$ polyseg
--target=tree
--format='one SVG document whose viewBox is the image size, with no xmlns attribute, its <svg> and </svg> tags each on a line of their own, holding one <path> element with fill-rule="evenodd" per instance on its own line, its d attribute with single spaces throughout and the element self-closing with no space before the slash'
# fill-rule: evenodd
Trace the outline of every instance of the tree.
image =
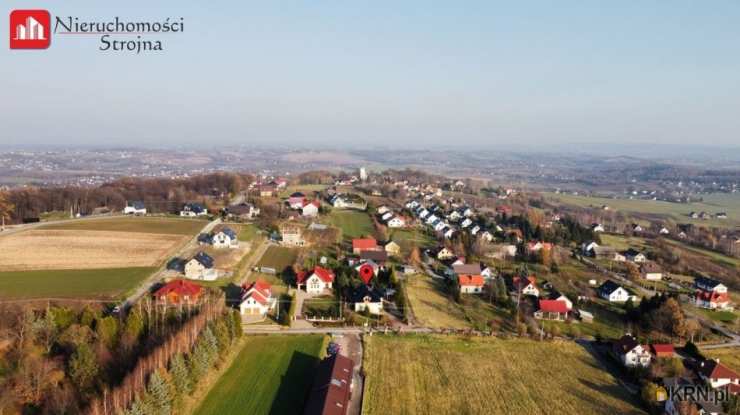
<svg viewBox="0 0 740 415">
<path fill-rule="evenodd" d="M 173 358 L 170 364 L 170 373 L 172 378 L 175 391 L 178 396 L 183 396 L 189 394 L 191 390 L 190 374 L 185 360 L 182 354 L 176 354 Z"/>
<path fill-rule="evenodd" d="M 147 392 L 149 405 L 152 410 L 151 415 L 170 415 L 172 410 L 172 389 L 170 385 L 161 374 L 159 370 L 155 370 L 150 376 L 147 388 Z"/>
<path fill-rule="evenodd" d="M 79 391 L 88 392 L 91 388 L 94 380 L 99 370 L 95 355 L 93 351 L 88 344 L 83 343 L 78 346 L 70 359 L 69 366 L 69 375 Z"/>
<path fill-rule="evenodd" d="M 119 328 L 118 319 L 112 316 L 108 316 L 97 320 L 96 331 L 98 337 L 109 349 L 113 349 L 117 342 L 118 338 L 118 334 Z"/>
<path fill-rule="evenodd" d="M 652 382 L 646 382 L 641 391 L 641 396 L 643 400 L 652 406 L 657 402 L 657 397 L 658 385 Z"/>
<path fill-rule="evenodd" d="M 7 192 L 0 191 L 0 230 L 4 230 L 6 221 L 11 221 L 11 214 L 15 208 L 13 204 L 8 200 L 8 196 Z"/>
</svg>

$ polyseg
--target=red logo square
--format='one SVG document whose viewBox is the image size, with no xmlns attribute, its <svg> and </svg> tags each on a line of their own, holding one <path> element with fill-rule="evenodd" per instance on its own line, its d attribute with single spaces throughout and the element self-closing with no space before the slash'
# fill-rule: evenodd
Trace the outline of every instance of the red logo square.
<svg viewBox="0 0 740 415">
<path fill-rule="evenodd" d="M 49 47 L 51 39 L 51 22 L 50 13 L 46 10 L 13 10 L 10 15 L 10 49 L 45 49 Z"/>
</svg>

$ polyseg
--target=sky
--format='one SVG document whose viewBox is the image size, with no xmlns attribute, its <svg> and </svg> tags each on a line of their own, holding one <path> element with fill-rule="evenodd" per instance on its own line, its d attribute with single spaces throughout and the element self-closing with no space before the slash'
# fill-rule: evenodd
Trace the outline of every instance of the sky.
<svg viewBox="0 0 740 415">
<path fill-rule="evenodd" d="M 135 53 L 100 50 L 100 35 L 54 35 L 49 50 L 9 50 L 8 41 L 0 48 L 0 146 L 157 146 L 282 145 L 328 147 L 388 147 L 557 148 L 561 146 L 633 144 L 740 147 L 740 1 L 526 1 L 518 2 L 476 1 L 248 1 L 186 2 L 173 0 L 110 2 L 71 0 L 66 2 L 6 0 L 0 33 L 9 33 L 9 14 L 12 9 L 45 8 L 53 15 L 99 21 L 113 19 L 159 21 L 185 18 L 183 33 L 146 35 L 142 38 L 163 41 L 164 51 Z M 646 152 L 660 151 L 648 146 Z"/>
</svg>

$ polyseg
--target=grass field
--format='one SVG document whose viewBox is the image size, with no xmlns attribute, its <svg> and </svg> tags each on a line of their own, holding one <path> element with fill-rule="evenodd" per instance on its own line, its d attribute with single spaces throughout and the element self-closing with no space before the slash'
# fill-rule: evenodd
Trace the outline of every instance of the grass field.
<svg viewBox="0 0 740 415">
<path fill-rule="evenodd" d="M 278 272 L 282 272 L 286 268 L 293 265 L 297 256 L 297 251 L 291 248 L 274 246 L 270 246 L 266 251 L 258 263 L 258 267 L 267 267 L 276 269 Z"/>
<path fill-rule="evenodd" d="M 212 415 L 248 414 L 252 415 L 271 414 L 302 414 L 303 400 L 313 381 L 313 371 L 323 352 L 326 338 L 320 335 L 309 336 L 279 336 L 251 337 L 246 339 L 242 350 L 233 363 L 213 387 L 200 406 L 194 413 L 198 415 Z"/>
<path fill-rule="evenodd" d="M 357 238 L 365 236 L 373 236 L 375 232 L 374 226 L 370 218 L 366 212 L 347 210 L 342 210 L 334 209 L 331 213 L 329 219 L 332 225 L 340 229 L 341 229 L 343 238 Z"/>
<path fill-rule="evenodd" d="M 434 246 L 436 241 L 424 233 L 421 229 L 414 227 L 415 228 L 395 229 L 390 230 L 390 239 L 398 243 L 402 248 L 402 252 L 406 255 L 408 255 L 412 246 L 416 245 L 420 249 L 428 248 Z"/>
<path fill-rule="evenodd" d="M 259 229 L 256 225 L 252 224 L 245 224 L 240 226 L 238 232 L 238 239 L 241 241 L 251 241 L 255 239 L 258 235 Z"/>
<path fill-rule="evenodd" d="M 719 358 L 721 363 L 727 366 L 736 371 L 740 371 L 740 353 L 737 348 L 719 348 L 721 349 L 702 350 L 701 352 L 705 357 L 714 359 Z"/>
<path fill-rule="evenodd" d="M 0 272 L 0 299 L 65 298 L 73 298 L 118 299 L 134 288 L 142 281 L 154 272 L 157 268 L 143 267 L 136 268 L 126 268 L 91 270 L 64 270 L 42 271 Z"/>
<path fill-rule="evenodd" d="M 719 194 L 703 195 L 704 202 L 684 204 L 661 201 L 618 199 L 582 196 L 565 194 L 545 193 L 546 196 L 564 203 L 584 207 L 599 207 L 606 205 L 615 210 L 619 211 L 650 214 L 666 215 L 679 222 L 688 222 L 698 224 L 705 224 L 709 226 L 729 226 L 740 223 L 740 194 Z M 711 219 L 707 220 L 693 219 L 687 216 L 691 211 L 705 211 L 712 214 L 722 211 L 728 213 L 728 219 Z"/>
<path fill-rule="evenodd" d="M 363 414 L 517 414 L 572 413 L 629 414 L 644 413 L 609 373 L 602 369 L 597 361 L 581 346 L 573 342 L 553 343 L 519 339 L 509 340 L 431 336 L 387 336 L 377 335 L 366 340 L 364 360 L 366 379 L 363 403 Z"/>
<path fill-rule="evenodd" d="M 113 218 L 80 220 L 54 224 L 44 225 L 39 229 L 54 230 L 93 230 L 117 232 L 133 232 L 163 234 L 186 235 L 195 235 L 205 226 L 206 222 L 202 220 L 167 218 L 129 217 L 115 217 Z"/>
<path fill-rule="evenodd" d="M 444 293 L 443 283 L 428 276 L 421 274 L 409 276 L 406 280 L 406 292 L 418 325 L 436 328 L 470 328 L 471 326 L 465 318 L 465 314 L 460 306 L 452 301 Z"/>
</svg>

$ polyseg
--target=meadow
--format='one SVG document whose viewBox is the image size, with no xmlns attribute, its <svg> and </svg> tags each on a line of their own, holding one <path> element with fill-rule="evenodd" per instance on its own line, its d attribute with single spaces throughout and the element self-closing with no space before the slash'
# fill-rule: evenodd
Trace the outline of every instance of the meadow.
<svg viewBox="0 0 740 415">
<path fill-rule="evenodd" d="M 232 364 L 212 388 L 196 411 L 196 415 L 212 415 L 248 414 L 252 415 L 271 414 L 302 414 L 304 399 L 314 379 L 314 369 L 325 351 L 326 337 L 321 335 L 289 336 L 254 336 L 245 339 L 243 348 Z"/>
<path fill-rule="evenodd" d="M 645 413 L 630 396 L 584 347 L 572 342 L 539 342 L 523 339 L 464 338 L 451 336 L 378 336 L 369 337 L 365 344 L 364 367 L 366 374 L 362 414 L 476 414 L 499 413 L 521 414 L 564 413 L 639 414 Z"/>
<path fill-rule="evenodd" d="M 719 348 L 721 349 L 702 350 L 701 352 L 705 357 L 715 359 L 719 358 L 721 363 L 736 371 L 740 371 L 740 354 L 737 348 Z"/>
<path fill-rule="evenodd" d="M 132 232 L 195 236 L 206 224 L 205 220 L 195 219 L 161 218 L 151 217 L 112 217 L 114 218 L 77 220 L 71 220 L 66 222 L 43 225 L 38 229 L 53 230 L 85 230 L 100 231 L 123 232 Z"/>
<path fill-rule="evenodd" d="M 366 236 L 373 236 L 375 233 L 374 225 L 367 213 L 359 211 L 334 209 L 329 216 L 330 223 L 337 228 L 341 229 L 343 238 L 347 239 L 358 238 Z"/>
<path fill-rule="evenodd" d="M 0 272 L 0 299 L 7 300 L 14 299 L 61 298 L 109 299 L 113 300 L 122 298 L 155 271 L 157 268 L 147 267 L 132 267 L 128 268 L 73 270 L 53 270 L 9 272 Z"/>
<path fill-rule="evenodd" d="M 293 265 L 297 257 L 297 251 L 291 248 L 274 246 L 270 246 L 265 252 L 261 259 L 257 262 L 259 267 L 267 267 L 275 269 L 279 274 L 287 268 Z"/>
</svg>

